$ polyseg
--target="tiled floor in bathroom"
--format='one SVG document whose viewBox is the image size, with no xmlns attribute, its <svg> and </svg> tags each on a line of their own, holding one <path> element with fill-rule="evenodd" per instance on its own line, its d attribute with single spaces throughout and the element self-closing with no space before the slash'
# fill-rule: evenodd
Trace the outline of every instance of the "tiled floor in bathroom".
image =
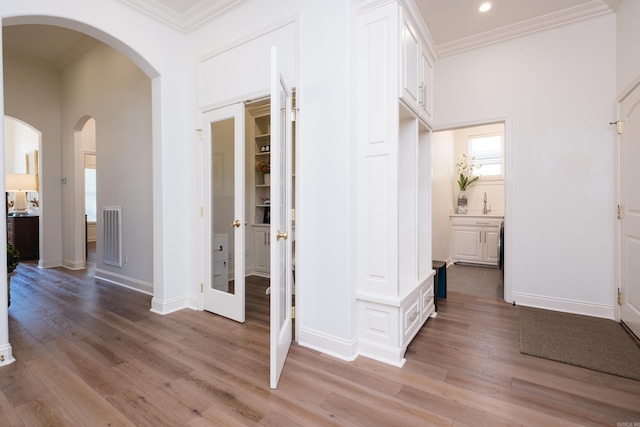
<svg viewBox="0 0 640 427">
<path fill-rule="evenodd" d="M 484 297 L 490 297 L 503 299 L 504 295 L 504 291 L 502 273 L 498 268 L 487 266 L 478 266 L 459 264 L 452 264 L 447 269 L 447 292 L 456 292 Z"/>
</svg>

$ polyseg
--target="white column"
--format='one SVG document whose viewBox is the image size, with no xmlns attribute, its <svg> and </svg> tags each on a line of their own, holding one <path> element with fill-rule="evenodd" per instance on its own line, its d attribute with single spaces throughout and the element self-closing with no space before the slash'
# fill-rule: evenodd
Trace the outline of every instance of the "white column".
<svg viewBox="0 0 640 427">
<path fill-rule="evenodd" d="M 7 243 L 6 238 L 6 197 L 4 202 L 0 203 L 3 207 L 5 214 L 5 220 L 0 222 L 0 244 L 5 250 L 0 250 L 0 275 L 2 278 L 0 281 L 0 367 L 9 364 L 15 361 L 12 354 L 12 349 L 9 341 L 8 318 L 7 270 L 6 268 L 6 247 Z M 2 101 L 0 105 L 0 135 L 2 142 L 0 152 L 0 184 L 1 188 L 5 189 L 5 161 L 4 138 L 4 102 Z M 4 99 L 4 89 L 3 82 L 0 81 L 0 101 Z M 0 76 L 3 75 L 3 67 L 2 58 L 0 58 Z M 0 31 L 0 49 L 2 46 L 2 34 Z M 2 23 L 0 18 L 0 29 Z"/>
</svg>

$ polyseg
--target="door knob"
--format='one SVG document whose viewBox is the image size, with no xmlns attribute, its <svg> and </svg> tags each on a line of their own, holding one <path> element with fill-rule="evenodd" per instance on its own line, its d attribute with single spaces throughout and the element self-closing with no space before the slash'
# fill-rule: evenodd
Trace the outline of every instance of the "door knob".
<svg viewBox="0 0 640 427">
<path fill-rule="evenodd" d="M 241 223 L 240 220 L 236 220 L 231 223 L 231 226 L 236 227 L 240 227 Z"/>
<path fill-rule="evenodd" d="M 280 240 L 282 238 L 285 240 L 289 239 L 288 238 L 288 234 L 287 232 L 283 232 L 277 231 L 276 238 L 277 236 L 277 240 Z"/>
</svg>

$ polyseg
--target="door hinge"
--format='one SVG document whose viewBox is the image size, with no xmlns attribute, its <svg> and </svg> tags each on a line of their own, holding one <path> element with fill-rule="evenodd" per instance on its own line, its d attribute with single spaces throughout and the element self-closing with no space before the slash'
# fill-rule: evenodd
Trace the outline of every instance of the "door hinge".
<svg viewBox="0 0 640 427">
<path fill-rule="evenodd" d="M 204 215 L 204 207 L 200 207 L 200 216 L 203 217 Z"/>
<path fill-rule="evenodd" d="M 201 281 L 200 286 L 200 292 L 203 293 L 204 291 L 204 285 Z"/>
<path fill-rule="evenodd" d="M 295 306 L 292 306 L 291 311 L 291 316 L 294 320 L 295 318 Z"/>
<path fill-rule="evenodd" d="M 620 289 L 621 288 L 618 288 L 617 297 L 617 301 L 618 305 L 622 305 L 622 293 Z"/>
<path fill-rule="evenodd" d="M 620 205 L 617 205 L 617 219 L 622 219 L 623 215 L 622 213 L 622 209 Z"/>
<path fill-rule="evenodd" d="M 610 122 L 610 125 L 615 125 L 616 127 L 616 133 L 618 134 L 622 134 L 623 129 L 623 125 L 622 121 L 616 121 L 614 122 Z"/>
<path fill-rule="evenodd" d="M 204 138 L 203 134 L 203 130 L 201 129 L 196 129 L 197 134 L 198 132 L 198 137 L 201 142 Z"/>
</svg>

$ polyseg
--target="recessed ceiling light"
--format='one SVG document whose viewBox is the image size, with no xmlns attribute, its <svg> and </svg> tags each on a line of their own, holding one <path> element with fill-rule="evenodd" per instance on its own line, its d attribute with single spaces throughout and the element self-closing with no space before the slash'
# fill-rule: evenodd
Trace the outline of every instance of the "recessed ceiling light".
<svg viewBox="0 0 640 427">
<path fill-rule="evenodd" d="M 491 9 L 492 5 L 490 4 L 492 3 L 486 2 L 482 4 L 481 4 L 479 8 L 479 11 L 482 12 L 486 12 Z"/>
</svg>

